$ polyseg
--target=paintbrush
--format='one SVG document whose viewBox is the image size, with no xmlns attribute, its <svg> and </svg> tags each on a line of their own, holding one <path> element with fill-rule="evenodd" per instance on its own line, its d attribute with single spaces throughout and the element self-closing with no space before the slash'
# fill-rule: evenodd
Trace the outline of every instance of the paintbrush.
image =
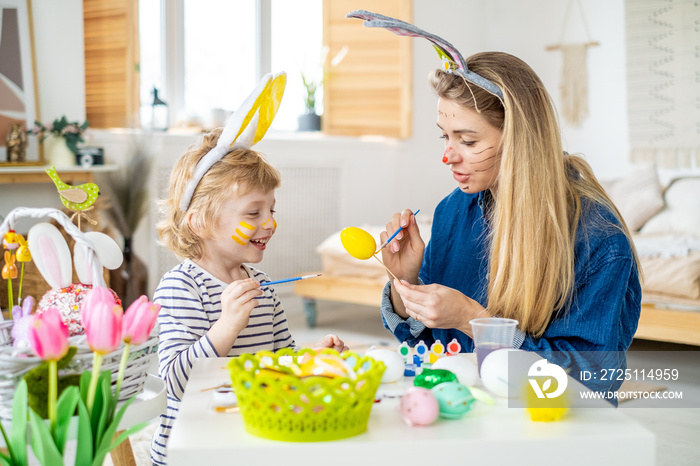
<svg viewBox="0 0 700 466">
<path fill-rule="evenodd" d="M 401 227 L 395 231 L 377 250 L 375 253 L 376 254 L 381 251 L 384 247 L 390 243 L 400 231 L 402 231 L 403 227 Z M 420 209 L 419 209 L 412 215 L 416 216 L 420 211 Z"/>
<path fill-rule="evenodd" d="M 319 273 L 317 274 L 309 275 L 290 278 L 280 280 L 261 283 L 260 287 L 265 287 L 277 284 L 285 283 L 295 281 L 318 277 L 322 275 L 323 274 Z"/>
</svg>

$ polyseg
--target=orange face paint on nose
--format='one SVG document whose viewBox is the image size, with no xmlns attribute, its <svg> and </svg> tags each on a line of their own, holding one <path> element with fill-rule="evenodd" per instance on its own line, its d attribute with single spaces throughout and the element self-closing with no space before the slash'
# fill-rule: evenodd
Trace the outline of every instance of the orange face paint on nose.
<svg viewBox="0 0 700 466">
<path fill-rule="evenodd" d="M 446 164 L 448 160 L 448 155 L 450 152 L 452 148 L 451 147 L 447 147 L 445 151 L 442 160 L 442 162 Z"/>
</svg>

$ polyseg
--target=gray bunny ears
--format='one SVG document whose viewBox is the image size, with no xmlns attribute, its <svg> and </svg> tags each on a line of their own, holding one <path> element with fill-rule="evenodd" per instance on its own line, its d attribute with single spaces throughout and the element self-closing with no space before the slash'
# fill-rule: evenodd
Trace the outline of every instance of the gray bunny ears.
<svg viewBox="0 0 700 466">
<path fill-rule="evenodd" d="M 394 18 L 363 10 L 357 10 L 347 14 L 345 17 L 363 19 L 365 27 L 379 27 L 387 29 L 398 35 L 413 37 L 422 37 L 428 40 L 432 43 L 441 59 L 446 70 L 452 72 L 456 71 L 467 81 L 480 87 L 503 100 L 504 99 L 502 90 L 495 84 L 489 80 L 469 70 L 467 67 L 464 59 L 458 50 L 448 42 L 441 38 L 433 34 L 427 32 L 409 23 Z"/>
</svg>

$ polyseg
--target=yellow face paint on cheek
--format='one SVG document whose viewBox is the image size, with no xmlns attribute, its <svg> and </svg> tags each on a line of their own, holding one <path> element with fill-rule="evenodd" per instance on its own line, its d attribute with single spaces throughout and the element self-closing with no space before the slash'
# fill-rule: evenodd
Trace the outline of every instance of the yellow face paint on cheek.
<svg viewBox="0 0 700 466">
<path fill-rule="evenodd" d="M 232 235 L 232 239 L 238 243 L 238 244 L 243 245 L 247 244 L 250 239 L 255 232 L 256 228 L 248 223 L 241 221 L 238 225 L 242 228 L 236 228 L 235 231 L 236 234 Z M 248 230 L 245 232 L 241 230 Z"/>
</svg>

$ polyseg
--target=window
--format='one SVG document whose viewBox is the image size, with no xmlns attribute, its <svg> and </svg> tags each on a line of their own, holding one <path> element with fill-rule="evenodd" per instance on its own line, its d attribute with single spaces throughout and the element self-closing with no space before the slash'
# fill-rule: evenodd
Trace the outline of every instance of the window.
<svg viewBox="0 0 700 466">
<path fill-rule="evenodd" d="M 139 126 L 150 127 L 154 87 L 158 89 L 160 98 L 168 103 L 171 124 L 192 124 L 209 128 L 223 124 L 229 112 L 236 109 L 264 74 L 271 71 L 287 71 L 288 81 L 285 96 L 271 129 L 290 131 L 297 130 L 297 116 L 305 113 L 305 90 L 301 82 L 301 71 L 324 84 L 316 93 L 317 112 L 322 114 L 325 133 L 340 135 L 379 135 L 393 137 L 409 137 L 411 132 L 412 41 L 383 30 L 364 28 L 360 21 L 345 18 L 347 12 L 367 6 L 359 0 L 83 0 L 85 32 L 86 113 L 92 127 L 101 128 Z M 372 10 L 411 22 L 412 0 L 372 0 Z M 344 55 L 341 63 L 331 67 L 331 59 Z"/>
<path fill-rule="evenodd" d="M 303 89 L 300 77 L 301 66 L 320 66 L 322 34 L 321 0 L 296 0 L 292 2 L 281 0 L 173 0 L 164 2 L 160 0 L 140 0 L 141 85 L 142 119 L 146 125 L 155 87 L 159 89 L 159 96 L 169 104 L 171 123 L 180 124 L 193 123 L 208 128 L 222 124 L 229 112 L 236 110 L 255 86 L 262 75 L 270 71 L 287 71 L 288 82 L 283 103 L 272 127 L 281 130 L 295 130 L 296 116 L 304 111 Z"/>
</svg>

